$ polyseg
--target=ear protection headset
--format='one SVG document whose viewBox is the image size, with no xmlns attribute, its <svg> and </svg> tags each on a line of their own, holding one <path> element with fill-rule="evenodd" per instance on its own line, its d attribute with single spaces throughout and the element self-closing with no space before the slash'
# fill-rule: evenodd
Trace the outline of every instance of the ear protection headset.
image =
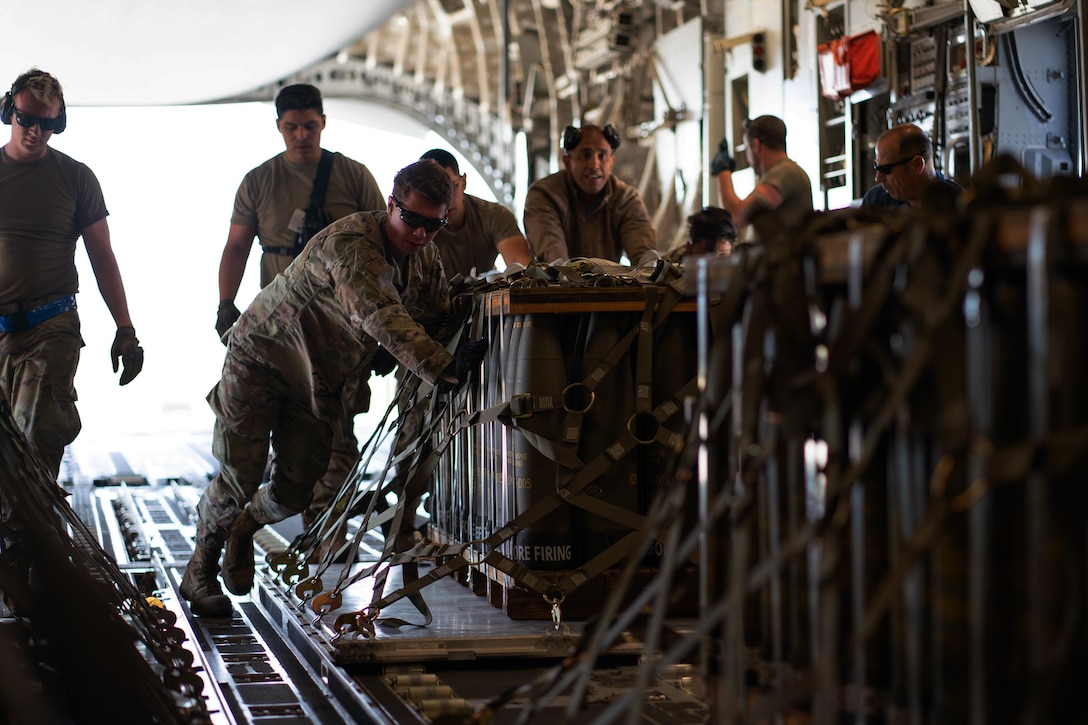
<svg viewBox="0 0 1088 725">
<path fill-rule="evenodd" d="M 15 108 L 14 103 L 14 98 L 17 94 L 25 89 L 32 78 L 48 74 L 40 71 L 32 71 L 21 76 L 13 83 L 9 92 L 0 99 L 0 120 L 6 125 L 12 125 Z M 66 127 L 66 107 L 62 96 L 61 98 L 61 107 L 53 133 L 58 134 L 63 132 Z"/>
<path fill-rule="evenodd" d="M 564 150 L 568 153 L 572 152 L 578 145 L 582 137 L 582 129 L 568 125 L 563 131 L 561 143 Z M 603 135 L 613 151 L 619 148 L 621 139 L 615 126 L 611 124 L 607 124 L 602 130 Z"/>
</svg>

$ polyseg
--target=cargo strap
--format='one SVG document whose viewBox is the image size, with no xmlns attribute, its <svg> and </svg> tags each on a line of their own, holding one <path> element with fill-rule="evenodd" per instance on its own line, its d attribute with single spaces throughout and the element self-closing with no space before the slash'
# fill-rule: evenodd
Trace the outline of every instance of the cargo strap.
<svg viewBox="0 0 1088 725">
<path fill-rule="evenodd" d="M 633 552 L 644 538 L 647 519 L 629 510 L 604 502 L 593 496 L 593 482 L 623 456 L 649 440 L 638 440 L 630 429 L 606 450 L 586 465 L 564 446 L 548 447 L 542 436 L 535 439 L 546 451 L 560 452 L 551 458 L 571 470 L 556 493 L 540 501 L 484 539 L 441 546 L 424 542 L 405 552 L 392 553 L 389 540 L 380 562 L 347 578 L 342 576 L 333 591 L 316 597 L 310 605 L 320 615 L 340 606 L 338 593 L 356 581 L 373 576 L 375 597 L 366 609 L 339 617 L 335 628 L 339 635 L 354 631 L 357 636 L 368 636 L 382 609 L 403 598 L 412 598 L 430 622 L 429 612 L 414 598 L 425 586 L 468 565 L 489 564 L 550 601 L 556 609 L 565 596 Z M 581 568 L 555 583 L 500 553 L 498 548 L 517 534 L 566 502 L 580 507 L 628 527 L 633 530 Z M 629 349 L 635 335 L 640 335 L 639 359 L 644 361 L 652 349 L 652 331 L 664 321 L 681 297 L 673 287 L 667 288 L 665 298 L 659 306 L 657 287 L 647 289 L 647 301 L 640 324 L 629 331 L 587 375 L 585 383 L 592 391 Z M 509 402 L 469 416 L 454 417 L 458 423 L 414 468 L 407 489 L 423 488 L 449 443 L 465 428 L 494 420 L 530 433 L 515 422 L 525 417 L 526 409 L 517 406 L 530 398 L 520 396 Z M 677 400 L 697 392 L 697 380 L 693 378 L 671 397 L 651 411 L 648 391 L 637 404 L 639 414 L 649 416 L 658 424 L 652 439 L 674 450 L 681 448 L 683 436 L 660 425 L 674 416 L 682 408 Z M 443 563 L 420 579 L 406 571 L 404 586 L 386 596 L 380 596 L 391 566 L 412 566 L 421 559 L 444 559 Z M 532 412 L 562 407 L 544 396 L 532 396 Z M 649 363 L 640 364 L 640 387 L 649 391 Z M 440 416 L 433 415 L 431 427 L 420 439 L 432 439 Z M 399 626 L 407 622 L 383 619 L 384 623 Z M 482 557 L 473 547 L 479 546 L 488 550 Z M 738 304 L 742 296 L 738 292 L 730 300 Z M 463 398 L 467 390 L 462 387 L 456 395 Z M 469 323 L 478 329 L 480 317 Z"/>
<path fill-rule="evenodd" d="M 948 276 L 949 283 L 934 292 L 918 311 L 919 328 L 914 341 L 914 353 L 896 372 L 887 371 L 888 380 L 881 388 L 884 394 L 857 443 L 850 451 L 841 433 L 846 427 L 836 382 L 844 377 L 825 370 L 805 373 L 805 379 L 792 381 L 796 389 L 810 388 L 822 406 L 822 430 L 829 449 L 826 468 L 827 488 L 821 504 L 826 512 L 805 523 L 758 564 L 748 569 L 743 560 L 736 560 L 728 584 L 726 599 L 735 602 L 737 612 L 743 597 L 778 574 L 788 560 L 803 555 L 818 536 L 825 542 L 819 567 L 820 576 L 810 581 L 810 601 L 821 602 L 818 612 L 837 612 L 838 601 L 826 601 L 840 596 L 826 587 L 824 580 L 841 565 L 839 547 L 834 544 L 843 538 L 850 520 L 850 493 L 870 466 L 882 440 L 930 364 L 935 351 L 934 331 L 954 313 L 965 289 L 968 272 L 973 269 L 990 238 L 990 226 L 982 223 L 970 236 L 961 255 Z M 776 425 L 762 425 L 764 413 L 756 403 L 762 396 L 762 378 L 758 378 L 760 387 L 747 390 L 741 450 L 758 451 L 758 459 L 739 460 L 741 479 L 754 481 L 778 443 Z M 735 512 L 730 547 L 734 553 L 743 550 L 753 538 L 754 518 L 751 514 L 752 486 L 747 486 L 749 504 Z M 745 354 L 745 372 L 764 369 L 765 330 L 749 329 Z M 839 640 L 839 622 L 824 616 L 818 623 L 820 641 L 831 642 Z M 770 297 L 761 286 L 762 317 L 757 309 L 750 311 L 749 320 L 759 319 L 761 328 L 769 321 Z M 726 662 L 726 680 L 736 676 L 743 667 L 739 653 L 732 653 Z M 821 657 L 814 663 L 815 677 L 832 676 L 835 664 Z M 914 239 L 902 234 L 893 251 L 907 254 Z M 878 284 L 867 291 L 872 294 L 887 294 Z M 890 275 L 895 266 L 891 261 L 885 271 Z M 878 309 L 884 300 L 873 300 Z M 745 388 L 752 382 L 745 376 Z M 787 280 L 791 270 L 784 269 Z M 728 625 L 733 633 L 735 623 Z M 820 342 L 822 335 L 811 342 Z"/>
<path fill-rule="evenodd" d="M 367 609 L 338 618 L 336 628 L 338 635 L 353 631 L 364 637 L 382 609 L 404 597 L 410 597 L 430 622 L 430 615 L 415 597 L 428 584 L 471 564 L 489 564 L 513 577 L 521 584 L 545 597 L 556 609 L 566 595 L 632 552 L 645 537 L 638 532 L 646 526 L 645 518 L 625 509 L 600 501 L 583 490 L 618 460 L 642 443 L 629 432 L 586 466 L 573 455 L 563 459 L 575 472 L 557 493 L 539 502 L 485 539 L 450 545 L 420 544 L 408 551 L 391 555 L 387 546 L 382 562 L 347 579 L 342 578 L 333 591 L 315 598 L 311 605 L 319 615 L 339 606 L 338 593 L 354 582 L 370 576 L 376 576 L 375 598 Z M 556 584 L 499 553 L 497 547 L 563 504 L 564 500 L 627 526 L 633 531 L 572 574 Z M 681 297 L 671 285 L 661 306 L 656 305 L 657 289 L 649 291 L 642 321 L 623 338 L 587 376 L 587 384 L 594 388 L 629 348 L 634 335 L 641 334 L 640 357 L 650 349 L 651 333 L 668 315 Z M 497 420 L 514 427 L 527 410 L 517 408 L 519 397 L 509 404 L 497 406 L 472 416 L 453 431 L 420 463 L 412 477 L 413 481 L 425 483 L 448 444 L 461 429 L 490 420 Z M 441 558 L 445 562 L 421 579 L 406 573 L 405 586 L 385 597 L 380 597 L 389 568 L 431 558 Z M 646 402 L 640 404 L 643 414 L 649 414 L 660 425 L 681 410 L 678 400 L 697 391 L 697 382 L 694 378 L 672 397 L 650 412 Z M 675 450 L 684 442 L 679 434 L 659 426 L 653 439 Z M 539 411 L 555 402 L 534 395 L 533 412 Z M 735 292 L 728 299 L 738 307 L 743 293 Z M 482 558 L 471 547 L 480 545 L 490 549 Z M 431 438 L 433 429 L 420 438 Z M 393 625 L 406 624 L 397 619 Z"/>
<path fill-rule="evenodd" d="M 538 502 L 483 540 L 440 545 L 422 542 L 409 551 L 394 555 L 387 563 L 388 567 L 434 557 L 445 561 L 430 573 L 381 598 L 382 587 L 375 587 L 375 598 L 366 609 L 337 617 L 335 628 L 339 637 L 353 631 L 355 636 L 364 637 L 373 636 L 373 624 L 383 608 L 420 591 L 431 582 L 449 575 L 468 565 L 488 564 L 513 578 L 523 586 L 540 594 L 555 607 L 572 591 L 630 554 L 644 540 L 647 519 L 617 506 L 600 501 L 584 491 L 617 460 L 640 444 L 629 431 L 604 453 L 577 469 L 557 492 Z M 499 552 L 498 547 L 567 501 L 631 528 L 631 532 L 575 572 L 555 582 L 539 575 Z M 680 297 L 676 295 L 659 309 L 653 324 L 642 323 L 624 338 L 590 374 L 589 380 L 599 379 L 629 347 L 633 334 L 641 332 L 647 337 L 649 332 L 665 319 Z M 676 399 L 697 391 L 697 381 L 693 378 L 676 394 L 652 411 L 655 420 L 663 422 L 680 410 Z M 474 416 L 458 430 L 489 420 L 498 420 L 516 426 L 507 406 L 499 405 Z M 662 428 L 654 439 L 676 449 L 682 441 L 680 435 Z M 718 319 L 733 319 L 739 310 L 743 292 L 735 292 L 727 297 L 734 308 L 723 312 Z M 480 544 L 489 551 L 481 557 L 471 548 Z M 647 310 L 655 309 L 656 294 L 648 296 Z M 443 450 L 435 450 L 429 472 Z M 362 572 L 354 580 L 367 576 Z M 445 441 L 454 439 L 454 432 Z"/>
<path fill-rule="evenodd" d="M 509 400 L 475 413 L 470 421 L 473 425 L 497 421 L 517 429 L 533 447 L 551 460 L 570 470 L 578 470 L 585 465 L 573 450 L 573 445 L 579 441 L 584 414 L 588 408 L 572 409 L 566 405 L 564 392 L 556 393 L 523 393 L 512 396 Z M 651 404 L 649 378 L 652 374 L 652 333 L 666 318 L 680 300 L 680 294 L 669 286 L 661 304 L 657 305 L 658 291 L 657 286 L 646 286 L 646 304 L 641 322 L 626 332 L 612 348 L 577 384 L 591 395 L 629 349 L 637 335 L 639 340 L 638 357 L 638 383 L 636 387 L 636 412 L 648 413 Z M 540 435 L 528 427 L 533 414 L 563 409 L 567 411 L 562 441 L 555 441 Z"/>
<path fill-rule="evenodd" d="M 375 578 L 374 590 L 376 596 L 383 591 L 391 566 L 400 565 L 405 583 L 410 584 L 418 579 L 418 559 L 392 562 L 405 516 L 414 516 L 415 505 L 426 490 L 432 473 L 452 438 L 446 436 L 438 446 L 420 446 L 418 441 L 432 441 L 442 424 L 438 411 L 450 405 L 445 387 L 432 388 L 426 400 L 419 402 L 426 412 L 419 435 L 399 453 L 389 458 L 364 516 L 362 526 L 348 547 L 348 559 L 354 561 L 363 536 L 378 523 L 391 520 L 390 530 L 377 563 L 351 574 L 351 567 L 343 568 L 332 590 L 325 592 L 319 575 L 296 586 L 296 592 L 304 601 L 313 596 L 310 606 L 316 614 L 321 615 L 340 607 L 342 599 L 340 593 L 352 584 L 366 578 Z M 390 492 L 397 493 L 398 502 L 379 517 L 371 517 L 378 498 Z M 418 626 L 427 626 L 432 620 L 432 615 L 425 601 L 416 591 L 407 595 L 424 619 Z M 474 324 L 471 314 L 459 327 L 448 345 L 451 350 L 456 349 L 461 337 Z M 386 413 L 387 418 L 394 406 L 402 406 L 417 393 L 403 388 Z M 389 485 L 384 483 L 392 466 L 409 471 Z M 451 394 L 462 401 L 469 388 L 462 382 Z M 413 623 L 395 619 L 384 619 L 384 625 L 396 627 Z M 420 386 L 418 378 L 413 377 L 408 385 Z M 319 574 L 330 564 L 323 561 Z M 350 506 L 341 516 L 351 516 Z"/>
<path fill-rule="evenodd" d="M 50 646 L 40 663 L 66 676 L 80 676 L 95 692 L 94 702 L 106 708 L 96 713 L 110 720 L 131 718 L 135 712 L 148 721 L 177 719 L 178 708 L 170 693 L 195 698 L 201 708 L 199 694 L 204 685 L 194 666 L 193 649 L 184 647 L 188 634 L 176 626 L 177 615 L 138 589 L 129 572 L 122 571 L 114 556 L 103 549 L 97 535 L 71 506 L 66 495 L 20 431 L 5 397 L 0 396 L 0 455 L 5 473 L 0 479 L 0 491 L 5 503 L 4 525 L 0 530 L 6 555 L 0 558 L 0 576 L 4 581 L 4 596 L 20 605 L 38 637 L 49 636 Z M 29 589 L 9 546 L 30 552 L 27 563 L 35 568 L 33 593 Z M 161 667 L 152 668 L 128 643 L 137 640 Z M 117 502 L 130 511 L 136 511 L 130 497 L 122 491 Z M 93 661 L 100 671 L 89 671 L 86 666 Z M 91 702 L 84 694 L 72 702 Z M 208 717 L 194 712 L 196 720 Z M 114 688 L 113 681 L 125 684 Z M 164 683 L 170 692 L 161 692 Z"/>
<path fill-rule="evenodd" d="M 422 577 L 385 596 L 381 596 L 385 579 L 384 570 L 379 576 L 374 598 L 367 608 L 338 617 L 334 626 L 338 636 L 370 637 L 382 609 L 402 599 L 419 593 L 424 587 L 469 565 L 489 565 L 515 579 L 519 584 L 542 595 L 556 609 L 568 594 L 634 552 L 645 538 L 650 522 L 646 517 L 598 499 L 590 493 L 593 482 L 625 455 L 647 441 L 637 439 L 629 429 L 610 447 L 587 464 L 582 464 L 575 455 L 551 457 L 559 463 L 570 462 L 573 472 L 562 481 L 557 492 L 539 501 L 484 539 L 445 545 L 424 542 L 405 552 L 395 554 L 387 561 L 387 567 L 428 559 L 439 559 L 444 562 Z M 501 554 L 498 547 L 565 503 L 575 505 L 624 525 L 632 531 L 577 570 L 555 582 Z M 678 292 L 670 287 L 671 292 L 658 307 L 656 289 L 647 294 L 647 303 L 642 321 L 625 336 L 586 377 L 587 384 L 595 387 L 627 349 L 636 333 L 652 342 L 652 330 L 661 324 L 679 300 Z M 424 468 L 428 476 L 450 440 L 467 427 L 494 420 L 527 432 L 516 424 L 526 411 L 505 403 L 480 412 L 468 418 L 431 453 L 429 462 Z M 698 391 L 698 380 L 693 378 L 672 396 L 651 411 L 647 402 L 641 404 L 643 413 L 652 416 L 657 423 L 664 423 L 680 410 L 679 400 Z M 659 425 L 652 439 L 678 451 L 684 441 L 681 435 Z M 737 291 L 728 297 L 737 308 L 724 313 L 723 318 L 734 318 L 744 294 Z M 542 396 L 533 396 L 533 412 L 540 412 Z M 543 447 L 543 451 L 568 451 L 563 446 Z M 372 574 L 368 571 L 357 574 L 351 581 L 356 581 Z M 472 547 L 482 546 L 487 552 L 481 557 Z"/>
<path fill-rule="evenodd" d="M 833 645 L 825 649 L 833 656 L 820 656 L 811 671 L 800 672 L 793 682 L 778 680 L 774 692 L 746 711 L 747 721 L 762 722 L 781 716 L 799 701 L 816 701 L 829 692 L 835 697 L 834 685 L 839 672 L 858 666 L 864 669 L 864 662 L 849 663 L 835 658 L 833 652 L 857 653 L 861 645 L 876 634 L 884 616 L 902 594 L 908 575 L 921 556 L 937 544 L 946 524 L 955 515 L 966 511 L 983 497 L 991 486 L 1000 483 L 1038 484 L 1038 476 L 1065 473 L 1083 465 L 1088 449 L 1088 429 L 1082 427 L 1057 431 L 1041 437 L 1012 444 L 1003 444 L 996 451 L 988 440 L 975 436 L 962 446 L 952 446 L 944 439 L 945 449 L 955 451 L 942 457 L 934 470 L 926 502 L 927 510 L 897 544 L 897 555 L 891 569 L 880 578 L 876 592 L 866 594 L 867 604 L 858 626 L 840 634 L 836 620 L 843 621 L 839 607 L 850 603 L 826 600 L 840 595 L 832 591 L 841 581 L 843 562 L 840 558 L 830 560 L 820 568 L 817 595 L 821 597 L 821 620 L 812 622 L 823 629 L 812 638 L 834 643 L 849 639 L 845 647 Z M 954 286 L 966 282 L 961 273 L 980 268 L 958 265 L 954 274 L 941 274 L 937 285 L 924 283 L 903 289 L 904 272 L 916 273 L 916 267 L 905 264 L 906 260 L 916 261 L 918 253 L 929 243 L 929 252 L 948 246 L 960 253 L 963 240 L 956 237 L 956 231 L 936 223 L 933 236 L 914 233 L 903 235 L 905 245 L 883 250 L 899 257 L 888 261 L 867 292 L 882 298 L 874 305 L 865 304 L 852 318 L 840 319 L 836 337 L 826 343 L 834 346 L 829 357 L 828 374 L 811 370 L 791 381 L 797 388 L 820 389 L 820 395 L 830 402 L 837 386 L 850 379 L 849 369 L 845 367 L 862 343 L 873 338 L 861 328 L 871 325 L 875 314 L 889 311 L 883 303 L 892 289 L 900 305 L 895 312 L 906 311 L 910 318 L 902 329 L 919 332 L 921 344 L 917 352 L 927 373 L 946 367 L 965 369 L 962 358 L 949 361 L 949 351 L 941 346 L 940 328 L 955 320 L 956 289 L 946 295 L 946 282 Z M 743 640 L 722 639 L 722 629 L 729 629 L 729 636 L 734 636 L 734 624 L 742 621 L 740 596 L 754 594 L 768 585 L 773 577 L 781 576 L 787 558 L 804 556 L 807 543 L 795 537 L 788 542 L 790 550 L 774 554 L 774 562 L 762 562 L 760 567 L 751 570 L 747 561 L 738 561 L 732 576 L 733 591 L 701 611 L 700 621 L 693 632 L 685 637 L 686 650 L 680 647 L 665 652 L 654 662 L 659 671 L 689 652 L 693 643 L 713 636 L 726 656 L 744 664 Z M 808 524 L 816 536 L 826 537 L 828 551 L 835 548 L 851 526 L 848 490 L 857 484 L 865 471 L 845 464 L 854 459 L 845 457 L 846 450 L 838 450 L 835 455 L 843 455 L 828 471 L 834 498 L 828 497 L 834 507 L 820 522 Z M 874 417 L 884 427 L 883 436 L 895 425 L 905 426 L 903 411 L 909 409 L 902 395 L 919 386 L 918 368 L 910 358 L 905 362 L 898 357 L 894 362 L 899 366 L 892 380 L 878 387 L 876 405 L 863 408 L 867 426 Z M 549 692 L 554 696 L 560 692 L 573 703 L 583 702 L 578 691 L 570 692 L 571 677 L 562 680 L 563 670 L 572 670 L 587 662 L 594 663 L 594 651 L 580 645 L 551 676 L 551 681 L 531 689 L 523 687 L 516 695 L 522 702 L 531 702 L 530 708 L 547 699 L 539 696 L 548 684 L 557 685 Z M 760 470 L 779 441 L 776 436 L 781 425 L 776 411 L 761 411 L 762 449 L 757 456 L 745 461 L 745 482 L 754 481 L 757 475 L 774 475 Z M 753 518 L 753 486 L 745 486 L 749 500 L 738 499 L 731 503 L 730 523 Z M 844 420 L 846 408 L 834 404 L 823 419 L 810 419 L 814 424 L 839 430 L 852 421 Z M 631 694 L 609 705 L 605 715 L 634 711 L 623 708 L 626 700 L 641 697 L 643 691 L 634 686 Z M 757 330 L 751 330 L 748 340 L 759 341 L 761 350 L 768 334 L 779 334 L 770 323 Z M 991 230 L 973 230 L 978 233 L 968 240 L 968 253 L 977 263 L 980 247 L 974 245 Z M 809 286 L 808 306 L 822 313 L 811 318 L 822 317 L 824 311 Z M 868 459 L 867 468 L 873 468 L 869 445 L 874 439 L 866 436 L 861 456 Z M 617 641 L 621 631 L 630 631 L 633 627 L 610 628 L 611 642 Z M 825 339 L 813 328 L 812 353 Z M 941 411 L 941 424 L 960 415 L 956 411 Z M 732 675 L 743 683 L 743 673 L 732 669 L 722 680 L 728 683 Z M 645 607 L 647 600 L 641 599 L 624 612 L 629 615 L 636 607 Z M 1067 619 L 1064 636 L 1071 638 L 1075 632 Z M 521 716 L 526 721 L 531 720 L 534 712 L 530 709 Z M 768 355 L 766 359 L 760 361 L 770 366 L 778 362 Z M 963 487 L 954 487 L 965 475 L 968 483 Z M 992 354 L 991 348 L 983 346 L 980 352 L 987 356 Z M 608 622 L 608 614 L 603 612 L 597 622 Z M 764 315 L 762 322 L 771 323 L 775 318 Z M 1042 635 L 1035 633 L 1035 642 L 1044 642 Z M 587 629 L 583 641 L 596 633 Z M 493 702 L 501 705 L 506 700 L 487 702 L 491 711 Z M 726 696 L 723 701 L 734 702 L 739 698 Z M 1036 333 L 1045 328 L 1045 324 L 1035 328 Z M 1046 395 L 1053 390 L 1033 392 Z M 946 406 L 954 409 L 958 400 Z M 853 685 L 844 685 L 842 694 Z M 1027 511 L 1029 522 L 1033 512 Z"/>
<path fill-rule="evenodd" d="M 381 422 L 361 450 L 369 451 L 365 464 L 358 462 L 334 501 L 309 529 L 295 539 L 291 551 L 269 556 L 269 564 L 286 584 L 296 584 L 295 593 L 319 615 L 338 608 L 342 600 L 341 593 L 349 584 L 375 575 L 377 591 L 382 590 L 388 569 L 383 567 L 395 548 L 405 515 L 414 515 L 414 504 L 425 490 L 431 472 L 441 451 L 424 454 L 426 447 L 417 445 L 418 441 L 433 439 L 438 416 L 424 416 L 423 429 L 415 441 L 411 442 L 398 454 L 389 457 L 376 485 L 362 489 L 359 484 L 377 448 L 376 441 L 388 434 L 391 411 L 416 395 L 421 383 L 417 377 L 409 376 L 402 380 L 395 400 L 391 402 Z M 326 591 L 321 576 L 334 560 L 336 552 L 330 552 L 320 564 L 314 576 L 298 581 L 308 570 L 303 551 L 314 548 L 320 536 L 333 531 L 355 513 L 365 497 L 369 499 L 360 528 L 346 548 L 349 560 L 356 560 L 363 536 L 378 525 L 390 522 L 389 534 L 377 563 L 350 577 L 350 567 L 343 568 L 334 589 Z M 446 397 L 441 388 L 433 388 L 422 405 L 428 411 L 441 406 L 433 401 L 441 399 L 444 406 Z M 378 499 L 395 492 L 398 496 L 397 504 L 378 514 L 374 514 Z M 414 595 L 410 599 L 429 624 L 433 617 L 422 598 Z M 385 483 L 391 468 L 406 461 L 408 474 Z M 403 569 L 405 581 L 412 581 L 417 575 L 415 562 L 408 562 Z M 446 347 L 455 349 L 466 327 L 462 323 Z"/>
<path fill-rule="evenodd" d="M 427 480 L 450 442 L 466 424 L 462 423 L 456 431 L 451 431 L 430 452 L 414 465 L 397 510 L 392 536 L 388 537 L 380 561 L 350 577 L 346 568 L 333 590 L 314 596 L 321 587 L 320 577 L 316 577 L 300 584 L 296 591 L 302 599 L 312 596 L 311 607 L 319 616 L 339 607 L 342 601 L 340 593 L 353 583 L 369 577 L 375 577 L 375 601 L 365 612 L 373 612 L 369 616 L 372 622 L 383 607 L 406 596 L 413 599 L 417 607 L 426 617 L 425 625 L 431 621 L 430 613 L 418 592 L 428 583 L 450 573 L 459 567 L 440 567 L 422 579 L 418 579 L 415 572 L 405 571 L 405 586 L 396 592 L 394 598 L 377 599 L 383 590 L 388 571 L 392 566 L 403 565 L 413 568 L 420 557 L 446 556 L 466 550 L 468 543 L 454 547 L 436 547 L 430 544 L 415 547 L 409 552 L 396 555 L 392 551 L 404 500 L 412 497 L 410 490 L 425 488 Z M 420 436 L 419 440 L 433 440 L 439 418 L 436 414 L 431 418 L 432 423 Z M 465 396 L 466 386 L 460 386 L 459 396 Z M 364 613 L 346 616 L 353 621 Z M 407 624 L 396 619 L 394 626 Z M 403 456 L 418 448 L 413 446 Z"/>
</svg>

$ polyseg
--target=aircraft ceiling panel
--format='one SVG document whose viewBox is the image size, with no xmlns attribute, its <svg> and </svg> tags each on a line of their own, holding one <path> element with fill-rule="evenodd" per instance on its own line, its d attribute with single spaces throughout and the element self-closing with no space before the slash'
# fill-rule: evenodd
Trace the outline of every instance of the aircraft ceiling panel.
<svg viewBox="0 0 1088 725">
<path fill-rule="evenodd" d="M 414 0 L 311 0 L 302 4 L 296 0 L 189 0 L 169 3 L 158 0 L 51 0 L 46 14 L 23 3 L 5 3 L 0 9 L 0 26 L 6 29 L 0 48 L 0 82 L 5 84 L 34 65 L 55 74 L 64 86 L 66 101 L 73 105 L 164 105 L 203 102 L 237 95 L 291 74 L 339 51 L 396 13 L 413 4 Z"/>
</svg>

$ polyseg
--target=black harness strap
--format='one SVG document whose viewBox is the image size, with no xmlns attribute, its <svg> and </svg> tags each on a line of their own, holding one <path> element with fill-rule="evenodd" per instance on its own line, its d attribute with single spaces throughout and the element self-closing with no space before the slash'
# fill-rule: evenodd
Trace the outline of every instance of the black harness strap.
<svg viewBox="0 0 1088 725">
<path fill-rule="evenodd" d="M 324 207 L 330 176 L 335 154 L 327 150 L 322 149 L 317 171 L 314 180 L 309 204 L 309 208 L 316 210 Z"/>
<path fill-rule="evenodd" d="M 323 222 L 332 220 L 324 210 L 324 206 L 333 162 L 336 154 L 322 148 L 317 171 L 314 180 L 308 207 L 307 207 L 302 231 L 296 233 L 293 256 L 297 256 L 309 240 L 311 232 L 307 227 L 305 220 L 309 220 L 311 214 Z"/>
</svg>

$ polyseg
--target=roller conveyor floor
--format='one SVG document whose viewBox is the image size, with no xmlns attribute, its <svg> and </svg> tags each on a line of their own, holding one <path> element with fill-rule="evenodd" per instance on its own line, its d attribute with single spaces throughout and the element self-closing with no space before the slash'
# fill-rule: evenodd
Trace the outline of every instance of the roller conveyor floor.
<svg viewBox="0 0 1088 725">
<path fill-rule="evenodd" d="M 319 617 L 265 566 L 263 548 L 285 547 L 297 531 L 297 521 L 287 521 L 258 535 L 258 571 L 252 594 L 233 598 L 233 617 L 220 619 L 193 617 L 177 590 L 192 548 L 196 504 L 208 477 L 200 470 L 208 459 L 198 454 L 175 457 L 175 471 L 154 479 L 140 475 L 141 463 L 113 454 L 88 464 L 86 458 L 66 463 L 80 473 L 65 485 L 74 511 L 139 588 L 159 597 L 178 617 L 178 625 L 187 635 L 186 648 L 192 651 L 211 723 L 365 722 L 384 723 L 434 722 L 444 714 L 459 718 L 545 674 L 571 652 L 586 623 L 563 622 L 568 631 L 558 631 L 547 621 L 515 621 L 463 584 L 448 577 L 431 584 L 422 592 L 435 618 L 428 626 L 407 625 L 393 630 L 378 625 L 372 638 L 336 635 L 335 618 L 366 606 L 373 590 L 369 579 L 346 588 L 342 607 Z M 530 722 L 592 722 L 619 693 L 629 690 L 637 675 L 642 645 L 629 639 L 599 660 L 598 668 L 576 706 L 561 696 L 533 716 Z M 692 672 L 674 667 L 644 693 L 647 703 L 642 723 L 705 722 L 706 708 L 687 688 Z M 524 714 L 531 701 L 512 696 L 489 717 L 493 723 L 513 723 Z M 423 618 L 405 598 L 381 614 L 419 624 Z M 382 545 L 376 538 L 362 547 L 358 568 Z M 393 568 L 385 592 L 400 586 L 399 568 Z M 324 573 L 324 581 L 333 582 L 344 565 L 334 566 Z"/>
</svg>

